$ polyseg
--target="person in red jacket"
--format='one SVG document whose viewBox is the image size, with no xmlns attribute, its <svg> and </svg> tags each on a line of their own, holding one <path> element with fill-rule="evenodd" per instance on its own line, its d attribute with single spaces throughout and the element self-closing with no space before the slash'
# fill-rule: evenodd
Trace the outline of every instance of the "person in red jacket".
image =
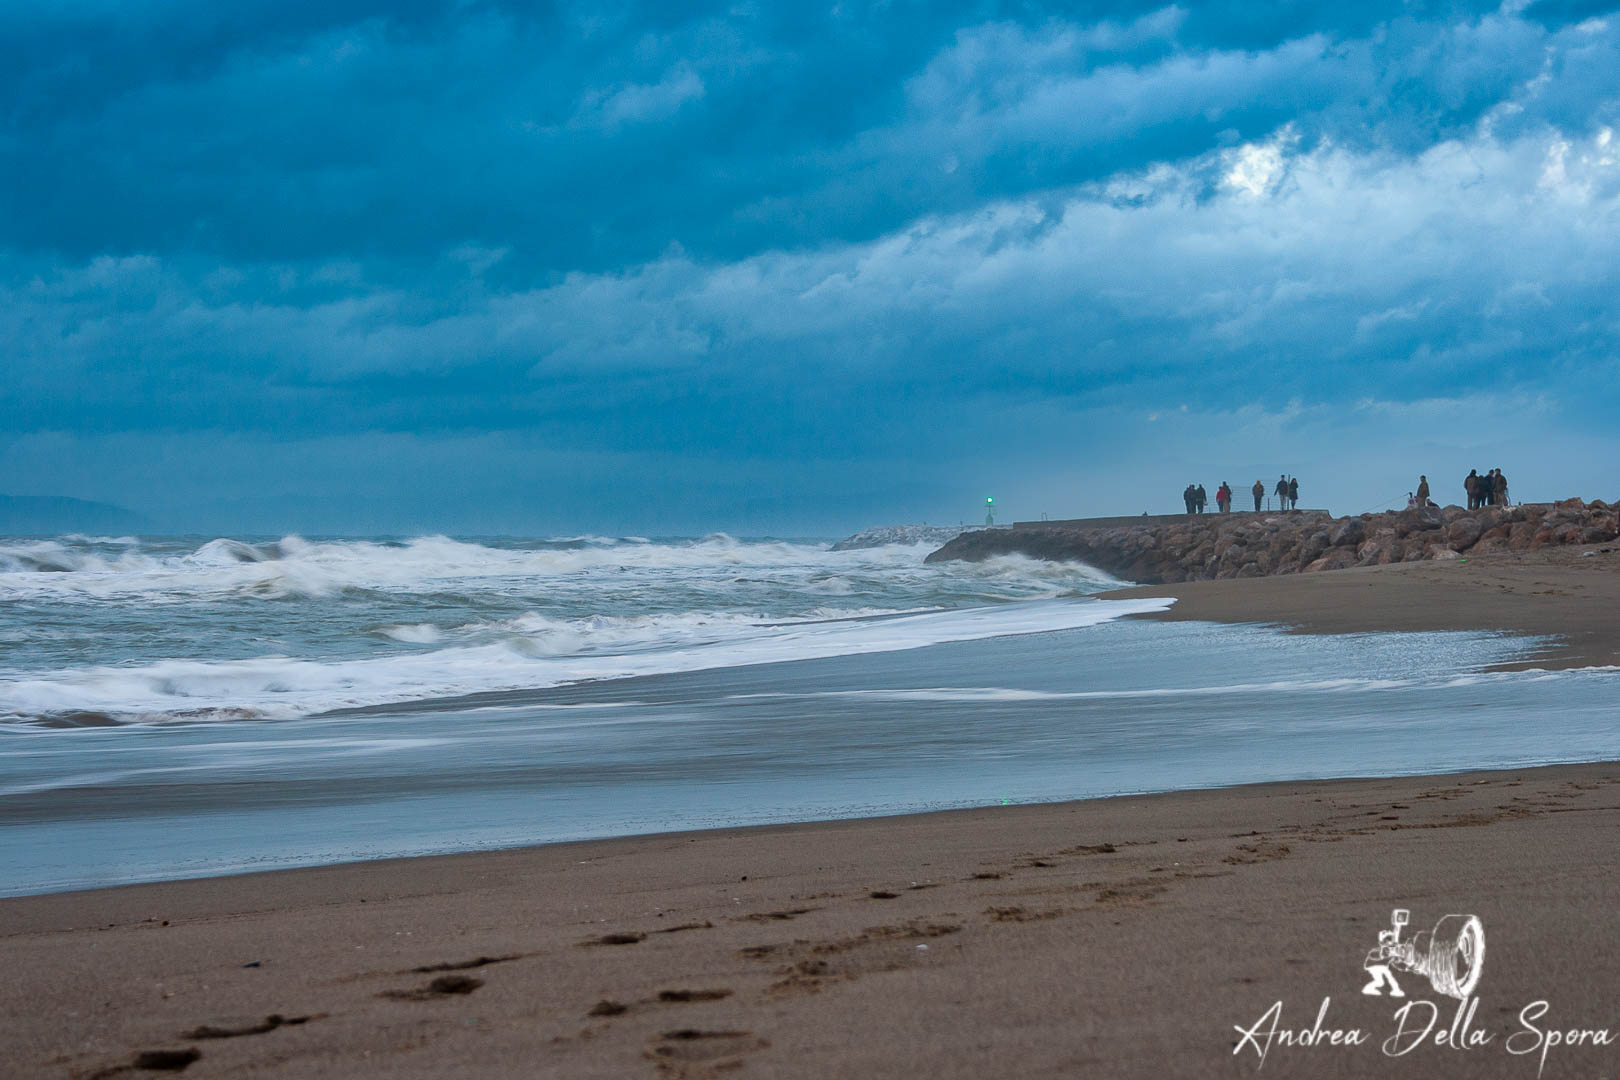
<svg viewBox="0 0 1620 1080">
<path fill-rule="evenodd" d="M 1216 499 L 1220 513 L 1224 514 L 1229 512 L 1232 499 L 1232 490 L 1227 482 L 1223 481 L 1216 494 Z"/>
</svg>

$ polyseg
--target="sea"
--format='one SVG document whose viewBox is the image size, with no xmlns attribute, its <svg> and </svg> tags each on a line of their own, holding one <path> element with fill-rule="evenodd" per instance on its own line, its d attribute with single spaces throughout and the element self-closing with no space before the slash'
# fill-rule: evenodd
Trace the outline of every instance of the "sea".
<svg viewBox="0 0 1620 1080">
<path fill-rule="evenodd" d="M 1491 633 L 1297 635 L 1275 626 L 1141 620 L 1171 600 L 1098 598 L 1122 583 L 1091 567 L 1014 557 L 925 565 L 930 544 L 836 550 L 825 540 L 706 537 L 116 537 L 0 538 L 0 896 L 299 866 L 658 832 L 1040 802 L 1275 780 L 1432 772 L 1620 758 L 1612 706 L 1620 672 L 1493 669 L 1534 656 L 1546 641 Z"/>
</svg>

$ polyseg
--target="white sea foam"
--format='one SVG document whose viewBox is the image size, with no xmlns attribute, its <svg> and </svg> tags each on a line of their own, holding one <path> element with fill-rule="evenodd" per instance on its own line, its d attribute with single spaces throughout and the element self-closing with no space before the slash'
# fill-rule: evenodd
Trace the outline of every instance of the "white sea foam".
<svg viewBox="0 0 1620 1080">
<path fill-rule="evenodd" d="M 419 624 L 397 625 L 379 628 L 378 633 L 383 636 L 396 641 L 413 644 L 430 644 L 438 642 L 443 636 L 442 631 L 434 624 Z"/>
<path fill-rule="evenodd" d="M 972 586 L 964 591 L 1002 599 L 1106 587 L 1113 580 L 1098 572 L 1012 556 L 941 570 L 921 567 L 927 546 L 898 546 L 833 553 L 824 546 L 773 541 L 743 542 L 721 533 L 697 541 L 655 544 L 640 538 L 573 537 L 525 546 L 492 546 L 431 535 L 396 544 L 371 541 L 309 541 L 293 535 L 265 545 L 221 538 L 181 551 L 63 539 L 0 542 L 0 598 L 52 600 L 139 600 L 146 603 L 181 603 L 247 597 L 270 599 L 330 596 L 348 589 L 413 594 L 500 592 L 561 581 L 602 585 L 601 576 L 651 588 L 676 584 L 717 586 L 766 580 L 790 584 L 807 594 L 852 595 L 876 579 L 955 576 Z"/>
<path fill-rule="evenodd" d="M 130 722 L 239 717 L 290 717 L 337 709 L 497 691 L 544 688 L 564 683 L 910 649 L 946 642 L 1086 627 L 1134 613 L 1164 610 L 1170 600 L 1098 601 L 1071 598 L 888 617 L 778 623 L 745 622 L 735 617 L 715 618 L 707 638 L 688 624 L 675 634 L 675 619 L 603 620 L 603 626 L 622 635 L 617 645 L 588 649 L 582 627 L 550 626 L 538 615 L 501 641 L 365 659 L 320 661 L 276 656 L 242 660 L 176 659 L 125 667 L 103 666 L 31 674 L 14 673 L 0 683 L 0 715 L 20 719 L 90 713 Z M 547 636 L 577 634 L 580 640 L 548 641 Z"/>
</svg>

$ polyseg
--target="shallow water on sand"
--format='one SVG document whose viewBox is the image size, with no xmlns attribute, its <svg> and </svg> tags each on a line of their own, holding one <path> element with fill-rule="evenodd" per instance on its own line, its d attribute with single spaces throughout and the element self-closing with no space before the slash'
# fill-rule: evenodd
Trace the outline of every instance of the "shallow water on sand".
<svg viewBox="0 0 1620 1080">
<path fill-rule="evenodd" d="M 0 740 L 0 893 L 14 894 L 265 868 L 659 831 L 1039 801 L 1294 778 L 1415 773 L 1620 757 L 1611 721 L 1616 671 L 1481 673 L 1481 668 L 1521 655 L 1535 643 L 1491 634 L 1290 635 L 1265 627 L 1091 619 L 1103 604 L 1074 596 L 1007 604 L 1021 614 L 914 647 L 658 674 L 275 719 L 58 729 L 14 724 Z"/>
</svg>

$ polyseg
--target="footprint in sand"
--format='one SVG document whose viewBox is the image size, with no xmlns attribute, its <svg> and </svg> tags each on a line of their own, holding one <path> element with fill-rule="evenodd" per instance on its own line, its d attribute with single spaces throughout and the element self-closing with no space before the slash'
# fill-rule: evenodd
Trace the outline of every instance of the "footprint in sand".
<svg viewBox="0 0 1620 1080">
<path fill-rule="evenodd" d="M 1033 911 L 1021 906 L 1012 906 L 1008 907 L 990 907 L 983 912 L 994 922 L 1023 922 L 1038 921 L 1061 917 L 1070 913 L 1070 909 L 1056 908 Z"/>
<path fill-rule="evenodd" d="M 426 973 L 449 972 L 473 969 L 494 964 L 503 963 L 523 958 L 524 954 L 510 954 L 492 957 L 482 955 L 468 961 L 440 963 L 415 967 L 404 973 Z"/>
<path fill-rule="evenodd" d="M 434 979 L 425 986 L 409 990 L 394 990 L 381 992 L 376 996 L 388 999 L 418 1001 L 435 1000 L 446 997 L 470 994 L 484 984 L 483 980 L 468 976 L 452 975 L 445 975 Z"/>
<path fill-rule="evenodd" d="M 267 1033 L 281 1027 L 302 1025 L 314 1019 L 319 1019 L 319 1015 L 308 1015 L 288 1017 L 280 1014 L 272 1014 L 259 1021 L 250 1021 L 235 1025 L 203 1025 L 181 1034 L 182 1039 L 218 1039 L 248 1036 Z"/>
<path fill-rule="evenodd" d="M 87 1080 L 103 1080 L 132 1072 L 149 1071 L 178 1072 L 187 1068 L 203 1056 L 195 1047 L 176 1050 L 172 1049 L 151 1050 L 138 1053 L 131 1062 L 101 1070 L 89 1076 Z"/>
<path fill-rule="evenodd" d="M 766 995 L 776 997 L 791 994 L 814 993 L 833 981 L 852 981 L 870 972 L 895 970 L 916 963 L 914 948 L 930 939 L 956 933 L 963 928 L 959 925 L 914 920 L 905 924 L 870 927 L 855 936 L 817 942 L 800 940 L 793 943 L 751 946 L 738 950 L 740 958 L 757 960 L 776 959 L 786 962 L 775 971 L 782 979 L 767 988 Z M 838 957 L 835 963 L 828 957 Z"/>
<path fill-rule="evenodd" d="M 660 991 L 657 1000 L 664 1003 L 679 1003 L 712 1001 L 721 1000 L 731 996 L 735 992 L 730 989 L 707 989 L 701 990 L 681 989 Z"/>
<path fill-rule="evenodd" d="M 738 917 L 737 921 L 753 921 L 757 922 L 784 921 L 790 920 L 820 909 L 809 907 L 802 907 L 791 909 L 767 912 L 752 913 Z"/>
<path fill-rule="evenodd" d="M 707 1030 L 685 1028 L 663 1032 L 653 1038 L 645 1055 L 665 1069 L 679 1076 L 708 1076 L 737 1067 L 744 1056 L 769 1047 L 769 1042 L 746 1030 Z"/>
<path fill-rule="evenodd" d="M 1222 861 L 1227 864 L 1236 865 L 1259 863 L 1288 857 L 1291 851 L 1288 845 L 1265 841 L 1261 841 L 1254 844 L 1239 844 L 1236 853 L 1225 857 Z"/>
</svg>

